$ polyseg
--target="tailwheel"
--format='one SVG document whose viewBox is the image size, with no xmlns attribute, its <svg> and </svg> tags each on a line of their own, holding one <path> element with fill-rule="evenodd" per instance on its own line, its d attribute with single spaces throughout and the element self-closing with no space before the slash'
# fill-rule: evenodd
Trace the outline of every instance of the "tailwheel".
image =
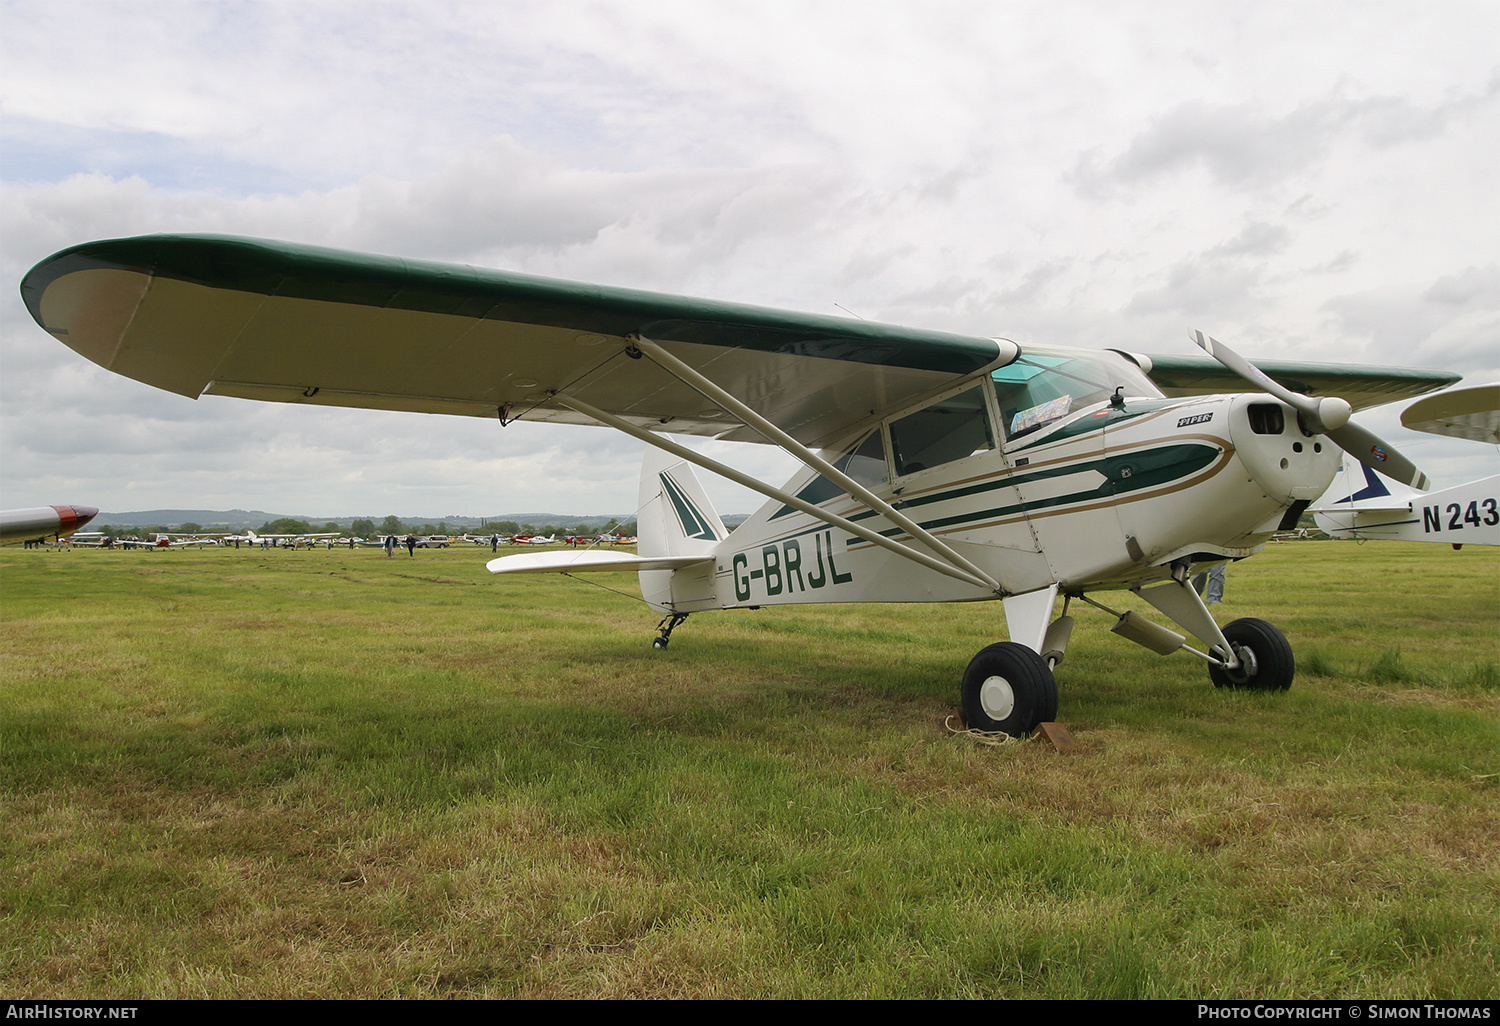
<svg viewBox="0 0 1500 1026">
<path fill-rule="evenodd" d="M 1281 631 L 1272 624 L 1256 618 L 1241 618 L 1223 627 L 1223 634 L 1241 661 L 1241 666 L 1233 670 L 1214 664 L 1209 665 L 1209 674 L 1216 687 L 1251 690 L 1287 690 L 1295 675 L 1295 662 L 1291 646 Z"/>
<path fill-rule="evenodd" d="M 651 641 L 653 649 L 662 650 L 667 648 L 673 630 L 687 619 L 689 614 L 674 614 L 662 619 L 658 626 L 658 636 Z"/>
<path fill-rule="evenodd" d="M 1016 737 L 1025 737 L 1041 723 L 1055 719 L 1057 710 L 1057 690 L 1052 671 L 1039 654 L 1017 642 L 1003 642 L 987 646 L 972 659 L 964 675 L 962 687 L 962 704 L 969 728 L 976 730 L 1003 733 Z"/>
</svg>

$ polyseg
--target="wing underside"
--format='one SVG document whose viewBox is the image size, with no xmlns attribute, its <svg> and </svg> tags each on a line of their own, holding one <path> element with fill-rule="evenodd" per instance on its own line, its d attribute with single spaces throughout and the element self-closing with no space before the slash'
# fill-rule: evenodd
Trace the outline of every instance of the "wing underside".
<svg viewBox="0 0 1500 1026">
<path fill-rule="evenodd" d="M 1403 425 L 1414 430 L 1500 445 L 1500 384 L 1490 383 L 1459 388 L 1425 398 L 1404 410 L 1401 416 Z"/>
<path fill-rule="evenodd" d="M 37 323 L 82 355 L 119 373 L 189 397 L 211 394 L 263 400 L 573 423 L 593 422 L 552 399 L 560 392 L 655 431 L 763 440 L 674 377 L 628 350 L 632 335 L 651 338 L 809 446 L 828 445 L 882 411 L 932 394 L 996 362 L 1004 350 L 995 340 L 479 270 L 228 237 L 154 236 L 86 244 L 57 254 L 33 268 L 21 288 Z"/>
</svg>

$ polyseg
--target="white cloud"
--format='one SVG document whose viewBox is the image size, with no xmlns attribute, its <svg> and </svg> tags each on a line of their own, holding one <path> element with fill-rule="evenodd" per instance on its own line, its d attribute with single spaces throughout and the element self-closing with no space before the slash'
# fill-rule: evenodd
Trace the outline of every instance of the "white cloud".
<svg viewBox="0 0 1500 1026">
<path fill-rule="evenodd" d="M 46 254 L 84 240 L 159 231 L 247 234 L 793 308 L 1031 340 L 1185 352 L 1187 327 L 1204 326 L 1249 354 L 1494 369 L 1497 88 L 1496 7 L 1482 4 L 1036 3 L 554 3 L 320 4 L 26 3 L 0 4 L 8 29 L 0 39 L 0 267 L 12 282 Z M 639 446 L 606 431 L 174 398 L 93 368 L 34 328 L 14 292 L 0 302 L 0 439 L 7 504 L 84 500 L 111 508 L 222 505 L 308 514 L 502 512 L 521 494 L 559 513 L 633 507 Z M 767 447 L 740 447 L 736 457 L 775 477 L 787 464 Z M 747 509 L 755 500 L 725 486 L 725 509 Z"/>
</svg>

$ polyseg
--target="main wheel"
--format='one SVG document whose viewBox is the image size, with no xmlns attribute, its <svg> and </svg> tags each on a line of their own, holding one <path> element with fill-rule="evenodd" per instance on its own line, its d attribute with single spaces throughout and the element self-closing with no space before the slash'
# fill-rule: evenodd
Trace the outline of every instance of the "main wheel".
<svg viewBox="0 0 1500 1026">
<path fill-rule="evenodd" d="M 1232 671 L 1210 663 L 1209 674 L 1216 687 L 1256 690 L 1285 690 L 1289 688 L 1295 675 L 1295 662 L 1291 646 L 1281 631 L 1272 624 L 1256 618 L 1241 618 L 1223 627 L 1225 638 L 1242 661 L 1242 667 Z"/>
<path fill-rule="evenodd" d="M 963 678 L 962 703 L 969 727 L 980 731 L 1005 733 L 1017 737 L 1025 737 L 1039 724 L 1056 718 L 1057 694 L 1055 680 L 1050 668 L 1041 656 L 1020 643 L 1004 642 L 991 645 L 979 652 L 971 661 Z"/>
</svg>

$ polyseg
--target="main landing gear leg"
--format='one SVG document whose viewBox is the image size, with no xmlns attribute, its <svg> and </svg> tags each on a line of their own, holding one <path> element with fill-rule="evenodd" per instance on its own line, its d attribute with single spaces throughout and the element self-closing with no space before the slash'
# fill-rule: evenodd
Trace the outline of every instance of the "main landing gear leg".
<svg viewBox="0 0 1500 1026">
<path fill-rule="evenodd" d="M 1208 660 L 1210 677 L 1217 688 L 1281 691 L 1289 688 L 1295 676 L 1295 660 L 1290 644 L 1280 630 L 1268 622 L 1252 618 L 1243 618 L 1219 628 L 1198 594 L 1189 584 L 1186 564 L 1174 564 L 1174 581 L 1138 590 L 1138 594 L 1210 647 L 1210 654 L 1197 653 Z"/>
<path fill-rule="evenodd" d="M 667 648 L 673 630 L 687 619 L 689 614 L 672 614 L 661 621 L 658 626 L 658 635 L 652 642 L 652 647 L 659 650 Z"/>
</svg>

